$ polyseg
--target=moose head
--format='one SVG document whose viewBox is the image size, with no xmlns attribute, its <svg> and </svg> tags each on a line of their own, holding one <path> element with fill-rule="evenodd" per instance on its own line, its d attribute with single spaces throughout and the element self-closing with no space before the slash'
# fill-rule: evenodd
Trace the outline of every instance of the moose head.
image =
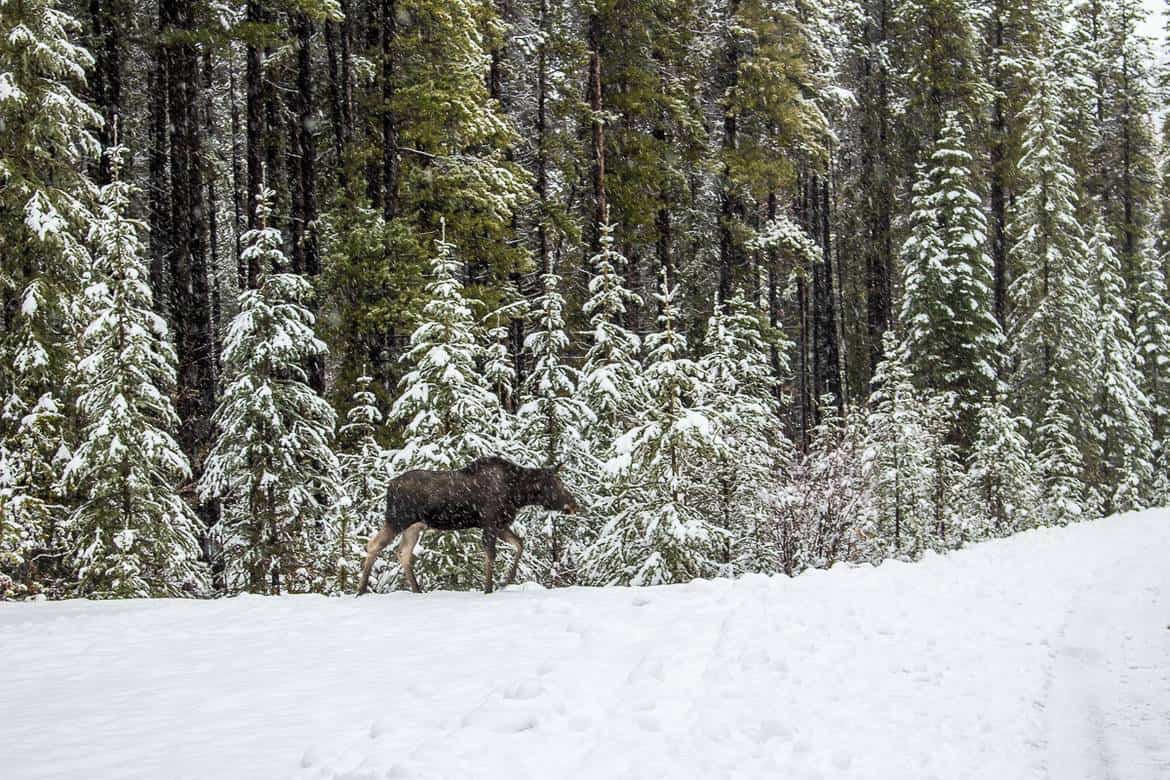
<svg viewBox="0 0 1170 780">
<path fill-rule="evenodd" d="M 560 478 L 558 472 L 562 464 L 559 463 L 550 468 L 538 468 L 529 470 L 528 498 L 530 503 L 551 510 L 558 511 L 568 514 L 577 514 L 580 510 L 579 504 Z"/>
</svg>

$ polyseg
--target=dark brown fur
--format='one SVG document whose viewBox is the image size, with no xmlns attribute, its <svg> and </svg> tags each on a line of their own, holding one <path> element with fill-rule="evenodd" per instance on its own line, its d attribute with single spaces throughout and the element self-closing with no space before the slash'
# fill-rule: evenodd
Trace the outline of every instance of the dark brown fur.
<svg viewBox="0 0 1170 780">
<path fill-rule="evenodd" d="M 386 523 L 369 541 L 357 595 L 367 592 L 369 575 L 376 557 L 397 535 L 402 534 L 399 557 L 407 583 L 415 593 L 421 591 L 412 569 L 413 549 L 424 529 L 445 531 L 473 528 L 482 528 L 486 562 L 484 584 L 485 594 L 493 590 L 492 572 L 497 540 L 502 539 L 516 548 L 516 555 L 504 584 L 513 582 L 523 546 L 522 540 L 511 531 L 510 526 L 521 508 L 534 505 L 571 514 L 578 512 L 578 504 L 553 469 L 525 468 L 498 457 L 480 458 L 459 471 L 411 470 L 391 480 L 387 492 Z"/>
</svg>

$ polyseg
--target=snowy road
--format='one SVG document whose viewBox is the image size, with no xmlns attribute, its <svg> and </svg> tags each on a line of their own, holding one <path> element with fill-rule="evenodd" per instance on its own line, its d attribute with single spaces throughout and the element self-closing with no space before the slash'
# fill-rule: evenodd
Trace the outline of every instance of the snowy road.
<svg viewBox="0 0 1170 780">
<path fill-rule="evenodd" d="M 917 563 L 815 572 L 793 580 L 758 577 L 651 589 L 513 590 L 495 594 L 395 594 L 362 599 L 244 598 L 206 602 L 0 604 L 0 776 L 7 778 L 549 778 L 790 778 L 1154 780 L 1170 779 L 1170 512 L 1158 511 L 1022 535 Z"/>
</svg>

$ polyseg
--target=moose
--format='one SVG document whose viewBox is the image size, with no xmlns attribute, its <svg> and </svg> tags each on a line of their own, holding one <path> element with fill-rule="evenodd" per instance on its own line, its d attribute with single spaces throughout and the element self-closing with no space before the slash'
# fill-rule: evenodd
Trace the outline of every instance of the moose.
<svg viewBox="0 0 1170 780">
<path fill-rule="evenodd" d="M 370 573 L 377 556 L 399 533 L 398 558 L 408 584 L 416 594 L 421 591 L 413 570 L 413 551 L 425 529 L 447 531 L 474 528 L 482 528 L 485 556 L 484 593 L 493 591 L 493 572 L 497 540 L 502 539 L 517 550 L 504 585 L 510 585 L 514 581 L 524 542 L 510 528 L 519 510 L 530 505 L 575 515 L 580 506 L 557 475 L 558 468 L 526 468 L 499 457 L 483 457 L 456 471 L 410 470 L 391 480 L 387 489 L 385 525 L 368 542 L 357 592 L 359 596 L 367 592 Z"/>
</svg>

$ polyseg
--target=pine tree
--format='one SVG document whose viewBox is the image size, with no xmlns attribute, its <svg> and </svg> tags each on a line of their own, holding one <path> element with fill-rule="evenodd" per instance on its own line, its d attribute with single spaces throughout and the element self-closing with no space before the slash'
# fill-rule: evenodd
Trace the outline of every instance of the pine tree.
<svg viewBox="0 0 1170 780">
<path fill-rule="evenodd" d="M 986 252 L 986 222 L 981 199 L 972 187 L 971 158 L 958 114 L 949 113 L 927 164 L 920 166 L 914 193 L 911 232 L 902 249 L 905 278 L 901 319 L 906 329 L 903 345 L 907 366 L 918 384 L 930 390 L 955 392 L 959 404 L 961 433 L 968 442 L 973 434 L 973 414 L 979 402 L 995 389 L 1002 333 L 992 314 L 991 262 Z"/>
<path fill-rule="evenodd" d="M 903 128 L 904 140 L 910 143 L 911 157 L 935 144 L 953 121 L 948 116 L 954 112 L 969 117 L 980 116 L 989 89 L 978 66 L 979 33 L 985 22 L 985 10 L 972 0 L 904 0 L 891 7 L 896 27 L 896 37 L 891 53 L 905 100 L 906 123 Z"/>
<path fill-rule="evenodd" d="M 971 186 L 971 157 L 958 114 L 950 112 L 927 165 L 921 166 L 915 186 L 910 235 L 901 248 L 906 288 L 903 293 L 902 322 L 907 327 L 903 345 L 910 370 L 918 384 L 936 391 L 946 390 L 956 393 L 964 436 L 972 434 L 972 415 L 980 400 L 996 386 L 999 347 L 1004 337 L 991 310 L 991 262 L 985 251 L 986 225 L 982 202 Z"/>
<path fill-rule="evenodd" d="M 1170 453 L 1167 449 L 1170 444 L 1170 304 L 1162 265 L 1149 248 L 1142 255 L 1141 279 L 1136 298 L 1136 342 L 1138 355 L 1141 365 L 1142 389 L 1149 404 L 1152 442 L 1153 481 L 1150 486 L 1150 498 L 1155 504 L 1170 500 Z"/>
<path fill-rule="evenodd" d="M 0 325 L 0 456 L 4 460 L 0 482 L 0 576 L 9 571 L 21 589 L 41 587 L 56 574 L 42 562 L 53 560 L 57 538 L 56 528 L 66 515 L 62 497 L 55 492 L 61 468 L 70 456 L 70 420 L 68 389 L 75 359 L 76 333 L 87 319 L 82 309 L 80 273 L 91 265 L 83 240 L 91 223 L 92 184 L 83 173 L 100 152 L 91 128 L 101 125 L 101 117 L 77 94 L 94 59 L 72 41 L 80 25 L 53 0 L 0 3 L 0 150 Z"/>
<path fill-rule="evenodd" d="M 1035 431 L 1053 406 L 1065 411 L 1045 423 L 1046 440 L 1037 439 L 1036 451 L 1063 459 L 1061 448 L 1070 440 L 1079 452 L 1076 464 L 1091 456 L 1097 446 L 1089 422 L 1094 400 L 1096 355 L 1095 302 L 1090 284 L 1091 267 L 1088 247 L 1078 215 L 1078 178 L 1069 160 L 1068 105 L 1056 74 L 1058 66 L 1039 61 L 1034 94 L 1026 107 L 1027 122 L 1019 175 L 1025 188 L 1014 209 L 1009 231 L 1011 264 L 1018 274 L 1011 286 L 1010 353 L 1015 367 L 1011 378 L 1013 409 L 1035 423 Z M 1065 481 L 1084 477 L 1068 473 L 1069 463 L 1052 464 L 1047 478 L 1059 481 L 1044 488 L 1070 497 L 1083 491 L 1083 487 L 1072 492 Z M 1068 514 L 1064 509 L 1054 509 L 1061 518 Z"/>
<path fill-rule="evenodd" d="M 886 358 L 880 363 L 874 379 L 875 390 L 871 397 L 866 451 L 877 513 L 876 529 L 885 547 L 881 555 L 917 555 L 928 545 L 931 524 L 936 514 L 931 492 L 935 480 L 928 404 L 912 381 L 912 376 L 902 357 L 893 332 L 888 332 L 885 339 Z"/>
<path fill-rule="evenodd" d="M 1056 386 L 1048 392 L 1052 401 L 1045 411 L 1036 433 L 1040 477 L 1042 481 L 1042 495 L 1036 514 L 1043 523 L 1061 525 L 1082 519 L 1094 510 L 1083 477 L 1085 470 L 1083 456 L 1076 442 L 1074 423 L 1062 399 L 1062 394 Z"/>
<path fill-rule="evenodd" d="M 1102 0 L 1095 4 L 1097 76 L 1099 137 L 1095 155 L 1096 190 L 1106 227 L 1115 240 L 1114 247 L 1119 259 L 1122 280 L 1131 294 L 1137 292 L 1141 279 L 1142 254 L 1155 216 L 1156 174 L 1155 154 L 1156 150 L 1152 124 L 1151 67 L 1156 61 L 1147 41 L 1139 31 L 1147 14 L 1140 0 Z M 1132 324 L 1134 303 L 1130 300 L 1127 311 Z"/>
<path fill-rule="evenodd" d="M 620 474 L 620 484 L 614 506 L 614 512 L 584 556 L 583 577 L 588 583 L 647 585 L 681 582 L 717 573 L 720 560 L 727 561 L 729 536 L 706 516 L 701 508 L 710 501 L 705 478 L 718 448 L 709 411 L 696 402 L 703 394 L 698 366 L 685 356 L 686 339 L 677 329 L 678 311 L 674 304 L 675 289 L 668 285 L 663 274 L 662 292 L 655 296 L 661 307 L 660 330 L 647 338 L 648 358 L 646 381 L 649 399 L 643 423 L 622 436 L 615 445 L 616 456 L 609 466 Z"/>
<path fill-rule="evenodd" d="M 584 499 L 591 508 L 590 516 L 606 518 L 613 516 L 620 487 L 618 471 L 601 467 L 616 456 L 615 443 L 638 424 L 649 400 L 639 356 L 642 348 L 641 338 L 624 325 L 629 307 L 641 306 L 641 298 L 626 287 L 622 274 L 627 260 L 615 250 L 612 225 L 601 225 L 600 250 L 591 260 L 592 274 L 589 284 L 589 296 L 581 309 L 588 318 L 589 345 L 580 373 L 577 388 L 578 396 L 595 421 L 584 431 L 591 458 L 581 461 L 584 485 L 590 486 Z M 584 543 L 591 545 L 596 527 L 586 522 L 582 526 Z"/>
<path fill-rule="evenodd" d="M 351 384 L 365 369 L 370 355 L 385 351 L 391 359 L 370 367 L 379 383 L 392 387 L 398 376 L 399 343 L 391 336 L 410 332 L 420 318 L 430 257 L 430 238 L 444 220 L 446 235 L 465 250 L 480 297 L 494 306 L 498 284 L 525 260 L 513 230 L 531 192 L 527 174 L 510 153 L 516 134 L 485 78 L 491 42 L 504 32 L 495 5 L 481 0 L 414 0 L 371 3 L 367 9 L 352 2 L 351 19 L 354 54 L 353 112 L 357 125 L 349 163 L 365 177 L 364 193 L 346 192 L 323 217 L 343 245 L 328 250 L 322 280 L 322 303 L 332 309 L 326 336 L 340 365 L 335 389 L 343 400 L 353 391 Z"/>
<path fill-rule="evenodd" d="M 794 451 L 782 428 L 775 376 L 770 361 L 759 309 L 744 298 L 741 292 L 726 305 L 718 300 L 707 327 L 706 353 L 698 364 L 702 374 L 703 406 L 709 410 L 720 445 L 711 478 L 717 488 L 711 505 L 703 507 L 730 536 L 733 544 L 729 562 L 735 572 L 776 570 L 775 551 L 761 531 L 771 525 L 773 509 L 763 486 L 779 482 L 793 463 Z M 786 354 L 787 344 L 779 345 Z"/>
<path fill-rule="evenodd" d="M 385 451 L 378 443 L 376 434 L 383 421 L 383 415 L 377 406 L 376 397 L 369 388 L 372 378 L 364 376 L 358 378 L 352 405 L 347 413 L 346 422 L 338 431 L 338 458 L 342 480 L 340 485 L 342 494 L 335 511 L 337 545 L 336 560 L 336 589 L 344 593 L 355 582 L 360 562 L 364 554 L 365 541 L 380 529 L 385 520 L 385 501 L 388 470 Z"/>
<path fill-rule="evenodd" d="M 499 431 L 498 422 L 502 417 L 498 398 L 477 366 L 483 351 L 477 339 L 477 322 L 473 312 L 474 301 L 466 297 L 459 276 L 463 269 L 451 243 L 440 237 L 432 264 L 432 278 L 426 287 L 430 298 L 423 310 L 423 320 L 412 335 L 409 350 L 404 357 L 412 366 L 400 382 L 400 396 L 394 401 L 387 419 L 403 429 L 402 445 L 391 452 L 391 473 L 396 474 L 414 468 L 457 469 L 484 455 L 505 455 L 520 461 L 529 460 Z M 452 589 L 479 587 L 482 557 L 479 532 L 437 533 L 425 539 L 414 569 L 422 581 Z"/>
<path fill-rule="evenodd" d="M 1152 436 L 1148 416 L 1148 401 L 1142 392 L 1137 352 L 1128 316 L 1125 285 L 1120 258 L 1111 245 L 1111 239 L 1104 224 L 1099 222 L 1095 225 L 1089 244 L 1089 252 L 1094 264 L 1098 310 L 1097 335 L 1095 347 L 1096 398 L 1092 419 L 1096 421 L 1100 455 L 1097 463 L 1092 464 L 1095 485 L 1103 494 L 1106 514 L 1141 506 L 1151 477 Z"/>
<path fill-rule="evenodd" d="M 565 353 L 569 343 L 563 315 L 564 301 L 559 291 L 560 279 L 554 272 L 542 276 L 543 292 L 534 303 L 529 334 L 525 341 L 525 349 L 532 357 L 532 369 L 525 381 L 524 402 L 518 411 L 521 439 L 539 456 L 545 467 L 563 466 L 562 475 L 570 489 L 576 487 L 575 477 L 582 472 L 587 454 L 585 432 L 596 418 L 577 395 L 578 372 L 568 364 Z M 557 512 L 541 512 L 529 527 L 535 530 L 547 551 L 547 574 L 541 578 L 553 586 L 572 581 L 580 552 Z"/>
<path fill-rule="evenodd" d="M 228 591 L 299 592 L 323 588 L 337 544 L 327 511 L 339 493 L 339 464 L 330 446 L 336 425 L 334 409 L 310 388 L 305 367 L 310 358 L 324 355 L 326 347 L 313 333 L 314 318 L 304 304 L 313 290 L 300 275 L 274 272 L 261 275 L 258 288 L 241 292 L 238 312 L 227 329 L 223 352 L 225 387 L 213 420 L 218 431 L 198 489 L 203 500 L 221 499 L 225 502 L 223 518 L 215 530 Z M 259 209 L 259 226 L 242 237 L 245 261 L 278 268 L 287 266 L 282 253 L 280 230 L 267 226 L 267 196 Z"/>
<path fill-rule="evenodd" d="M 1004 535 L 1035 525 L 1035 510 L 1039 502 L 1038 467 L 1024 432 L 1026 423 L 1022 418 L 1013 417 L 1002 398 L 981 407 L 978 420 L 978 431 L 968 464 L 969 492 L 976 503 L 979 520 L 974 524 L 975 536 Z"/>
<path fill-rule="evenodd" d="M 198 518 L 178 493 L 178 482 L 191 477 L 190 465 L 172 434 L 180 424 L 169 396 L 174 390 L 176 357 L 164 321 L 152 312 L 140 223 L 127 217 L 132 188 L 118 178 L 120 149 L 110 149 L 114 181 L 101 189 L 99 210 L 88 237 L 94 252 L 94 265 L 85 294 L 92 319 L 83 332 L 78 370 L 78 411 L 83 421 L 80 442 L 62 477 L 77 492 L 80 503 L 69 518 L 67 530 L 77 571 L 75 593 L 96 597 L 123 597 L 197 595 L 207 591 L 207 575 L 200 558 Z"/>
<path fill-rule="evenodd" d="M 620 271 L 627 261 L 615 250 L 611 225 L 602 225 L 601 230 L 601 251 L 591 259 L 593 273 L 589 285 L 590 296 L 581 309 L 589 319 L 590 345 L 583 364 L 578 389 L 579 395 L 596 419 L 596 423 L 590 427 L 589 439 L 594 452 L 603 458 L 614 440 L 632 427 L 647 400 L 638 356 L 641 350 L 641 341 L 637 335 L 622 325 L 629 306 L 641 305 L 641 298 L 626 288 Z"/>
</svg>

